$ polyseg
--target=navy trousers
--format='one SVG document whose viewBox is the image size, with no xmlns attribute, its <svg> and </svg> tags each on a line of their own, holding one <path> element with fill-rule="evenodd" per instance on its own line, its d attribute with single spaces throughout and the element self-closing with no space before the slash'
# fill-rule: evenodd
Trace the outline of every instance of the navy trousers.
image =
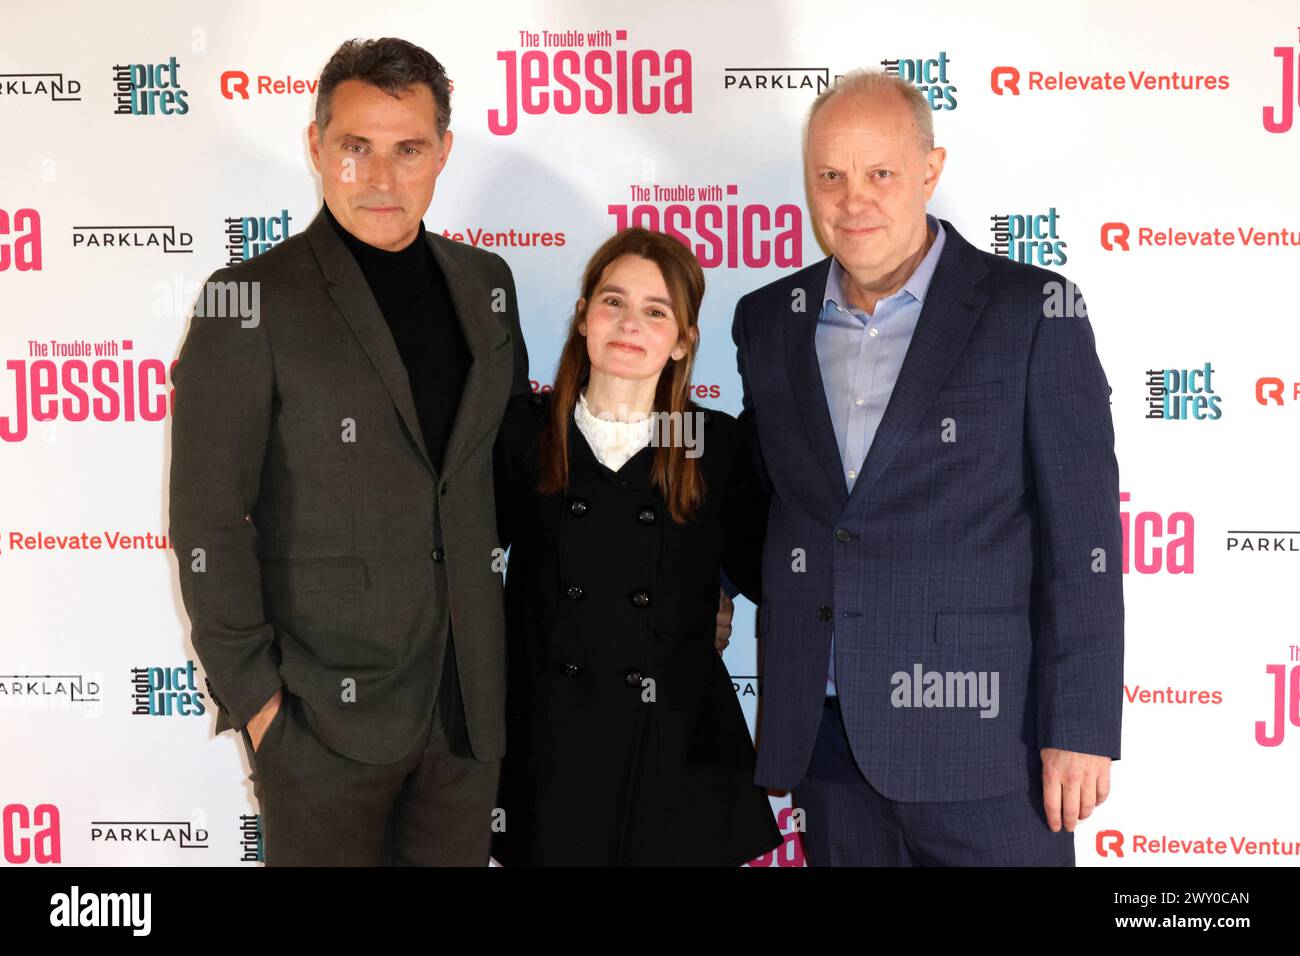
<svg viewBox="0 0 1300 956">
<path fill-rule="evenodd" d="M 1029 791 L 980 800 L 948 802 L 897 802 L 882 796 L 864 777 L 853 759 L 836 698 L 828 697 L 809 769 L 792 796 L 795 807 L 803 809 L 805 832 L 801 836 L 806 861 L 812 866 L 1075 866 L 1074 833 L 1049 830 L 1043 806 L 1041 779 L 1034 780 Z"/>
</svg>

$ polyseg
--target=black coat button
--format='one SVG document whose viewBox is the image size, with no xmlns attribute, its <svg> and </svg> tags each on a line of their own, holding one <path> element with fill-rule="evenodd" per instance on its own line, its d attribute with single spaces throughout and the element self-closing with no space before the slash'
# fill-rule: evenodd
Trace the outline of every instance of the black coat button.
<svg viewBox="0 0 1300 956">
<path fill-rule="evenodd" d="M 829 621 L 832 617 L 832 608 L 828 606 L 820 606 L 817 611 L 817 618 L 822 621 Z"/>
<path fill-rule="evenodd" d="M 643 679 L 642 672 L 634 668 L 626 671 L 624 676 L 627 686 L 635 688 L 640 687 Z"/>
<path fill-rule="evenodd" d="M 444 496 L 447 492 L 448 485 L 446 481 L 441 483 L 440 492 Z"/>
<path fill-rule="evenodd" d="M 439 547 L 432 550 L 431 555 L 434 562 L 443 562 L 445 555 L 445 550 Z"/>
<path fill-rule="evenodd" d="M 650 603 L 651 597 L 648 591 L 642 590 L 638 590 L 631 595 L 631 603 L 638 608 L 646 608 Z"/>
<path fill-rule="evenodd" d="M 569 511 L 576 517 L 580 517 L 586 514 L 589 508 L 588 502 L 583 498 L 576 498 L 571 501 Z"/>
<path fill-rule="evenodd" d="M 581 599 L 584 593 L 582 588 L 580 586 L 572 585 L 567 588 L 566 594 L 568 598 L 575 601 Z"/>
<path fill-rule="evenodd" d="M 835 531 L 834 537 L 837 541 L 843 543 L 850 541 L 852 538 L 851 532 L 844 528 L 840 528 Z"/>
<path fill-rule="evenodd" d="M 543 397 L 539 394 L 531 394 L 529 397 L 530 404 L 534 407 L 540 407 L 543 403 Z"/>
<path fill-rule="evenodd" d="M 579 664 L 571 663 L 566 663 L 561 666 L 561 670 L 564 675 L 568 677 L 573 677 L 577 676 L 580 670 Z"/>
<path fill-rule="evenodd" d="M 657 513 L 653 508 L 648 506 L 643 508 L 638 512 L 637 519 L 639 523 L 646 526 L 653 525 L 657 519 Z"/>
</svg>

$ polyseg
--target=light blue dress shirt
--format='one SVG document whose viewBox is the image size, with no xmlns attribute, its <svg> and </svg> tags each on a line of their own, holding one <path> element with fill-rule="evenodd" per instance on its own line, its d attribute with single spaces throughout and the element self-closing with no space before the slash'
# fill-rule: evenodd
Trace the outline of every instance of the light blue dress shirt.
<svg viewBox="0 0 1300 956">
<path fill-rule="evenodd" d="M 852 490 L 885 411 L 904 360 L 945 241 L 945 230 L 934 216 L 927 214 L 928 228 L 937 235 L 927 253 L 899 291 L 878 301 L 872 315 L 850 306 L 842 288 L 847 275 L 837 260 L 832 258 L 822 307 L 815 333 L 815 346 L 829 411 L 841 457 L 847 489 Z M 836 694 L 834 678 L 834 634 L 833 630 L 826 691 L 828 697 Z"/>
</svg>

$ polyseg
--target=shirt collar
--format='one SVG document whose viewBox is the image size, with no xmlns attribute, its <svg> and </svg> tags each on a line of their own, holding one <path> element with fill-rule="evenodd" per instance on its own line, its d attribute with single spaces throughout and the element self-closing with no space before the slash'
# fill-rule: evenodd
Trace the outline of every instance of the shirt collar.
<svg viewBox="0 0 1300 956">
<path fill-rule="evenodd" d="M 936 270 L 946 237 L 945 229 L 935 216 L 926 213 L 927 226 L 935 231 L 936 236 L 926 255 L 906 281 L 900 292 L 907 292 L 919 303 L 923 303 L 933 276 Z M 823 307 L 829 303 L 847 310 L 851 308 L 843 293 L 843 283 L 846 273 L 838 260 L 832 257 L 823 303 Z"/>
</svg>

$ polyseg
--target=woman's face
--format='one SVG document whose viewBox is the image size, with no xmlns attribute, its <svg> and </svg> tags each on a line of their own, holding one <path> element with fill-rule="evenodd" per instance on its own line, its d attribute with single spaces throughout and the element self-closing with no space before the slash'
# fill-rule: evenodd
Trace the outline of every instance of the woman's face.
<svg viewBox="0 0 1300 956">
<path fill-rule="evenodd" d="M 678 337 L 678 323 L 661 270 L 654 261 L 627 253 L 608 265 L 598 282 L 579 330 L 586 337 L 588 356 L 594 369 L 604 374 L 629 379 L 657 378 L 669 359 L 681 360 L 687 352 Z M 578 310 L 587 302 L 579 298 Z"/>
</svg>

